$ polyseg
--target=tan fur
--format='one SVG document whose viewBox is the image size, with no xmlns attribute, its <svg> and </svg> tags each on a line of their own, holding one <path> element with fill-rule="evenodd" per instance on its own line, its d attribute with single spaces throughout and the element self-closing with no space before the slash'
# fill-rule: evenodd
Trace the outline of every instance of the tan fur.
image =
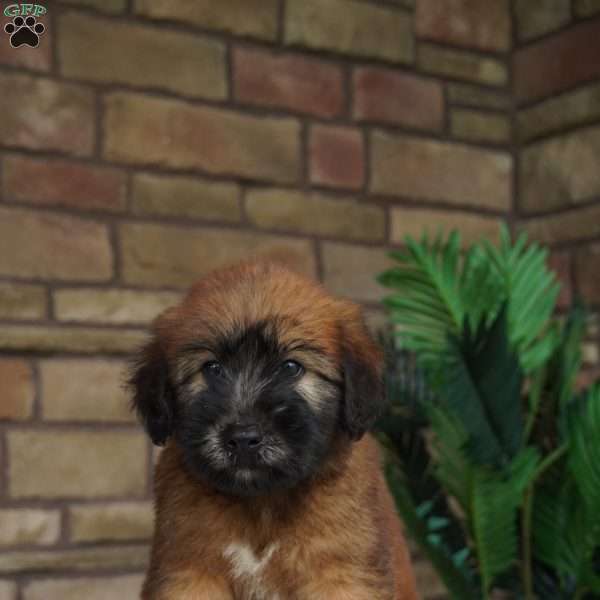
<svg viewBox="0 0 600 600">
<path fill-rule="evenodd" d="M 381 458 L 376 441 L 368 434 L 356 443 L 341 431 L 325 464 L 315 476 L 292 489 L 251 498 L 238 498 L 221 494 L 188 473 L 184 467 L 181 449 L 170 439 L 156 467 L 156 526 L 149 571 L 142 595 L 143 600 L 415 600 L 417 596 L 410 560 L 399 522 L 381 471 Z M 329 296 L 321 286 L 275 265 L 251 262 L 217 272 L 195 285 L 181 305 L 167 311 L 157 322 L 155 329 L 176 371 L 181 348 L 212 331 L 215 335 L 229 332 L 266 317 L 279 317 L 277 328 L 278 339 L 315 343 L 326 352 L 326 360 L 305 350 L 296 350 L 309 372 L 311 365 L 336 381 L 342 380 L 342 344 L 368 368 L 381 372 L 381 352 L 366 334 L 358 306 Z M 329 399 L 320 397 L 317 382 L 309 376 L 301 384 L 303 394 L 315 408 Z M 345 336 L 341 341 L 339 322 L 344 324 Z"/>
</svg>

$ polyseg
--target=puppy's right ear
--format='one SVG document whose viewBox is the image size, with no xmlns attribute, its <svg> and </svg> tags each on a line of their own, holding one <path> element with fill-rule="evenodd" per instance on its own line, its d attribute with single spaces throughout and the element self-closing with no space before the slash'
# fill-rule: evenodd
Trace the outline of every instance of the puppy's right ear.
<svg viewBox="0 0 600 600">
<path fill-rule="evenodd" d="M 154 340 L 143 348 L 139 354 L 134 360 L 130 377 L 128 383 L 133 392 L 132 405 L 135 409 L 147 432 L 155 445 L 164 445 L 167 439 L 171 435 L 173 427 L 174 395 L 173 389 L 169 379 L 167 359 L 158 341 Z"/>
</svg>

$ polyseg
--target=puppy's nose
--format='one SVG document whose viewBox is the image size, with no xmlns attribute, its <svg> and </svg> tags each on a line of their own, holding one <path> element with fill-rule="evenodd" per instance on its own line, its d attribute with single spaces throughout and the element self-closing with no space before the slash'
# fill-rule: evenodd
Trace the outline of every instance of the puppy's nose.
<svg viewBox="0 0 600 600">
<path fill-rule="evenodd" d="M 258 427 L 254 425 L 237 425 L 230 428 L 227 436 L 226 437 L 226 445 L 229 450 L 239 452 L 237 453 L 250 452 L 255 452 L 260 446 L 262 442 L 262 436 Z"/>
</svg>

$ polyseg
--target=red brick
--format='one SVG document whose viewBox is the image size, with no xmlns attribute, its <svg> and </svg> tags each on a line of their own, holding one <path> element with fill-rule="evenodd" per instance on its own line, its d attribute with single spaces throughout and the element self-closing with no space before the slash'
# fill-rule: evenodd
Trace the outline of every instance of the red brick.
<svg viewBox="0 0 600 600">
<path fill-rule="evenodd" d="M 0 380 L 2 383 L 2 391 L 0 405 L 0 420 L 7 419 L 17 420 L 26 419 L 31 416 L 33 408 L 35 389 L 32 370 L 27 362 L 17 359 L 0 359 Z"/>
<path fill-rule="evenodd" d="M 548 267 L 555 272 L 558 279 L 561 285 L 561 289 L 557 301 L 557 305 L 562 308 L 570 306 L 572 299 L 571 274 L 570 257 L 569 252 L 555 252 L 550 255 L 548 262 Z"/>
<path fill-rule="evenodd" d="M 600 304 L 600 279 L 598 275 L 600 272 L 600 244 L 597 243 L 578 250 L 575 256 L 575 264 L 576 274 L 579 291 L 585 302 L 595 304 Z"/>
<path fill-rule="evenodd" d="M 416 28 L 417 36 L 468 47 L 473 47 L 485 50 L 507 50 L 510 45 L 511 30 L 509 0 L 418 0 L 416 8 Z"/>
<path fill-rule="evenodd" d="M 9 156 L 4 161 L 4 193 L 7 198 L 26 203 L 46 206 L 53 205 L 67 206 L 71 208 L 113 211 L 124 211 L 126 202 L 125 193 L 126 178 L 124 173 L 117 169 L 87 165 L 63 160 L 39 160 L 18 156 Z"/>
<path fill-rule="evenodd" d="M 0 93 L 0 144 L 45 150 L 56 150 L 81 155 L 91 155 L 94 143 L 94 97 L 92 92 L 78 85 L 57 82 L 52 80 L 11 73 L 1 73 L 0 78 L 0 90 L 10 90 L 10 93 Z"/>
<path fill-rule="evenodd" d="M 297 54 L 276 55 L 264 50 L 238 47 L 234 49 L 233 58 L 234 85 L 235 95 L 238 100 L 254 104 L 287 109 L 294 111 L 325 117 L 333 117 L 339 115 L 343 109 L 344 95 L 341 69 L 334 65 Z"/>
<path fill-rule="evenodd" d="M 11 46 L 9 42 L 9 37 L 4 32 L 4 26 L 13 19 L 5 17 L 0 20 L 0 64 L 4 64 L 16 67 L 22 67 L 38 71 L 49 71 L 52 63 L 52 34 L 50 28 L 51 25 L 49 20 L 42 18 L 37 19 L 44 25 L 46 29 L 40 40 L 38 47 L 32 48 L 25 45 L 16 49 Z"/>
<path fill-rule="evenodd" d="M 309 145 L 310 159 L 310 179 L 313 183 L 346 188 L 358 188 L 363 184 L 365 172 L 365 161 L 362 135 L 360 131 L 343 127 L 315 125 L 311 128 Z"/>
<path fill-rule="evenodd" d="M 443 126 L 443 94 L 441 85 L 435 81 L 396 71 L 380 68 L 365 67 L 356 69 L 353 76 L 354 94 L 353 116 L 359 120 L 366 121 L 387 122 L 427 130 L 440 130 Z"/>
<path fill-rule="evenodd" d="M 546 97 L 577 85 L 600 77 L 600 18 L 590 22 L 578 24 L 561 33 L 519 50 L 515 53 L 513 62 L 516 95 L 518 100 L 527 101 Z"/>
</svg>

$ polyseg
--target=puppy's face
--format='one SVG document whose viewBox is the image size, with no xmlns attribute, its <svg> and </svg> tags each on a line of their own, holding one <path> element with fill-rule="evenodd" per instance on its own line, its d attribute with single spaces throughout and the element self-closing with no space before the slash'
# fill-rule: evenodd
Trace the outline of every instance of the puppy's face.
<svg viewBox="0 0 600 600">
<path fill-rule="evenodd" d="M 293 486 L 317 473 L 340 435 L 357 440 L 376 417 L 382 401 L 380 374 L 380 354 L 367 334 L 356 306 L 329 298 L 320 286 L 271 264 L 251 263 L 217 272 L 198 284 L 179 307 L 168 312 L 156 322 L 156 338 L 144 351 L 131 379 L 135 389 L 135 403 L 155 443 L 162 443 L 171 435 L 183 451 L 189 471 L 221 492 L 241 496 L 257 495 Z"/>
</svg>

